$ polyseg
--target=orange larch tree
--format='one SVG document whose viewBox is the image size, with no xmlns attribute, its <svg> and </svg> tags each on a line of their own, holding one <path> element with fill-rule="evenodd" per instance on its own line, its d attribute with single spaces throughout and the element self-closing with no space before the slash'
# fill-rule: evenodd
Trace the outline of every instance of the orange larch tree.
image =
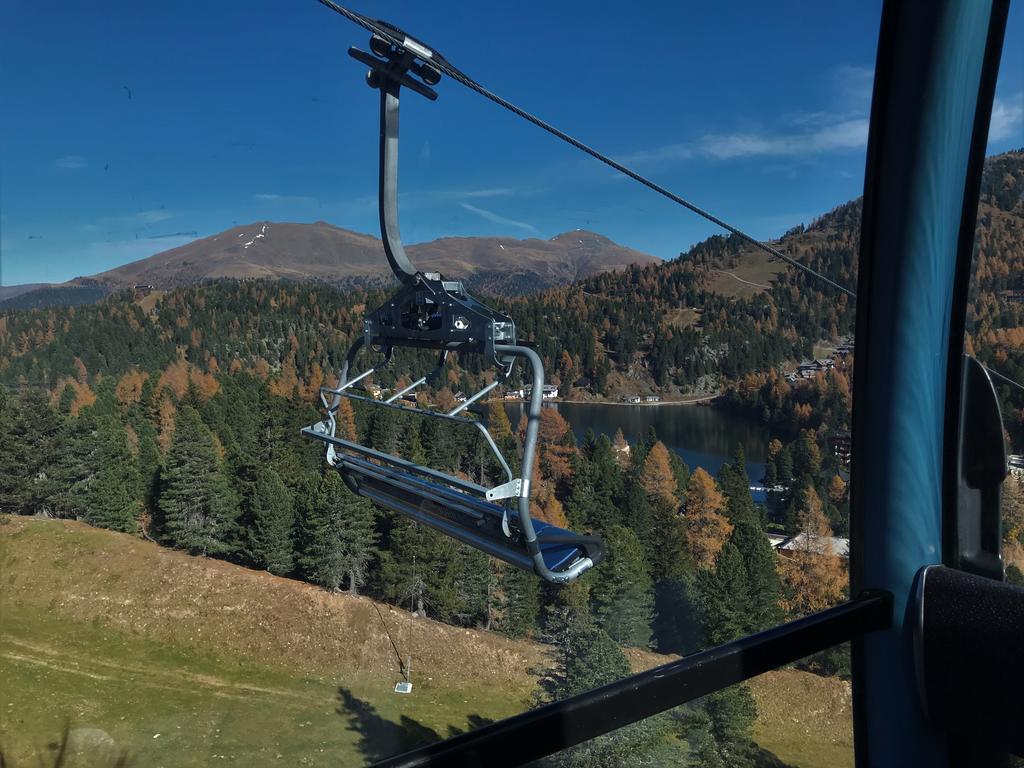
<svg viewBox="0 0 1024 768">
<path fill-rule="evenodd" d="M 647 494 L 649 499 L 660 500 L 669 505 L 676 506 L 676 494 L 678 490 L 678 485 L 672 468 L 668 448 L 659 440 L 650 449 L 641 468 L 640 482 Z"/>
<path fill-rule="evenodd" d="M 792 615 L 801 616 L 823 610 L 835 604 L 841 599 L 848 584 L 848 575 L 844 560 L 834 549 L 831 529 L 820 499 L 812 486 L 805 490 L 797 518 L 798 533 L 794 540 L 794 547 L 779 559 L 779 571 L 785 585 L 787 594 L 781 602 L 784 609 Z"/>
<path fill-rule="evenodd" d="M 719 553 L 725 544 L 734 527 L 723 513 L 726 506 L 726 499 L 714 478 L 699 466 L 691 475 L 684 499 L 684 515 L 687 531 L 687 543 L 694 562 L 698 567 L 708 569 L 713 568 Z"/>
</svg>

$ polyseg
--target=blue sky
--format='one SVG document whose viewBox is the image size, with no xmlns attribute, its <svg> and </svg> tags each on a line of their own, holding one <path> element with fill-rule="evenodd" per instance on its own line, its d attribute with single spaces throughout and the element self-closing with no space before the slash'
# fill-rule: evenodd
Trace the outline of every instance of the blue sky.
<svg viewBox="0 0 1024 768">
<path fill-rule="evenodd" d="M 325 221 L 376 235 L 376 93 L 364 85 L 361 67 L 344 54 L 349 45 L 366 46 L 368 34 L 311 0 L 226 0 L 210 3 L 65 2 L 56 7 L 27 0 L 5 0 L 0 15 L 0 97 L 4 116 L 0 150 L 1 284 L 63 280 L 116 266 L 252 220 Z M 435 47 L 476 80 L 759 237 L 771 237 L 861 193 L 867 118 L 881 2 L 831 3 L 694 2 L 642 5 L 570 0 L 553 3 L 363 2 L 352 7 L 396 24 Z M 496 235 L 546 238 L 573 228 L 587 228 L 659 257 L 671 257 L 717 230 L 456 84 L 442 80 L 437 103 L 410 94 L 403 101 L 401 173 L 403 237 L 413 243 L 448 235 Z M 1024 11 L 1015 3 L 1000 80 L 991 152 L 1024 145 Z"/>
</svg>

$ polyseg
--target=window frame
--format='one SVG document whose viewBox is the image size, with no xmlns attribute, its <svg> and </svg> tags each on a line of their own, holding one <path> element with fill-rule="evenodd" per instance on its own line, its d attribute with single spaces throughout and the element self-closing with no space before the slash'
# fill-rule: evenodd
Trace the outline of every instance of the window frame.
<svg viewBox="0 0 1024 768">
<path fill-rule="evenodd" d="M 852 640 L 855 756 L 858 767 L 904 762 L 922 766 L 950 764 L 944 736 L 928 726 L 914 685 L 915 659 L 907 619 L 914 604 L 914 585 L 920 568 L 950 559 L 956 500 L 956 464 L 964 325 L 978 197 L 1009 0 L 910 2 L 884 0 L 869 135 L 860 259 L 854 383 L 851 548 L 851 600 L 839 606 L 693 655 L 601 687 L 377 763 L 378 768 L 479 765 L 512 767 L 549 755 L 819 651 Z M 925 498 L 906 506 L 871 476 L 872 449 L 894 438 L 926 441 L 911 459 L 917 477 L 938 478 L 938 510 Z M 899 334 L 876 332 L 888 324 L 906 334 L 908 328 L 925 329 L 930 389 L 939 401 L 934 413 L 900 414 L 900 398 L 909 403 L 903 382 L 918 372 L 901 357 Z M 922 540 L 883 543 L 900 525 Z M 915 516 L 923 509 L 934 525 L 924 532 Z M 937 236 L 924 244 L 913 240 L 923 232 Z M 955 224 L 941 217 L 955 207 Z M 877 558 L 875 546 L 889 549 Z M 922 326 L 921 314 L 935 322 Z"/>
</svg>

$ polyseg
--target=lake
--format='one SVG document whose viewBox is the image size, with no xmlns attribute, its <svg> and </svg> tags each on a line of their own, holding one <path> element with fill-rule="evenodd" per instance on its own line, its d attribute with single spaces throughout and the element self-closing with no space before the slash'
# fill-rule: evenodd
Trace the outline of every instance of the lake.
<svg viewBox="0 0 1024 768">
<path fill-rule="evenodd" d="M 660 440 L 682 457 L 691 468 L 700 466 L 713 475 L 717 474 L 723 464 L 730 461 L 737 445 L 742 445 L 746 456 L 748 473 L 752 482 L 758 482 L 762 478 L 770 435 L 767 427 L 737 414 L 723 411 L 716 408 L 693 405 L 668 405 L 656 406 L 555 402 L 544 405 L 558 411 L 570 424 L 577 438 L 581 441 L 588 429 L 611 438 L 620 427 L 625 438 L 632 445 L 645 437 L 650 427 L 654 427 Z M 508 402 L 505 407 L 514 428 L 526 409 L 526 403 Z"/>
</svg>

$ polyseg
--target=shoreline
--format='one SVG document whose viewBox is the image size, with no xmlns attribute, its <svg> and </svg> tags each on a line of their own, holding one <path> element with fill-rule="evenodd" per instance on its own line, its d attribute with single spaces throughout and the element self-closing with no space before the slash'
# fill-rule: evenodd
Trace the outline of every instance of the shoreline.
<svg viewBox="0 0 1024 768">
<path fill-rule="evenodd" d="M 722 393 L 698 396 L 688 400 L 664 400 L 652 403 L 630 403 L 619 401 L 566 399 L 560 398 L 548 399 L 543 402 L 556 404 L 560 403 L 590 405 L 636 407 L 686 406 L 712 403 L 721 397 Z M 519 399 L 511 400 L 502 400 L 502 402 L 524 404 L 529 401 Z"/>
</svg>

